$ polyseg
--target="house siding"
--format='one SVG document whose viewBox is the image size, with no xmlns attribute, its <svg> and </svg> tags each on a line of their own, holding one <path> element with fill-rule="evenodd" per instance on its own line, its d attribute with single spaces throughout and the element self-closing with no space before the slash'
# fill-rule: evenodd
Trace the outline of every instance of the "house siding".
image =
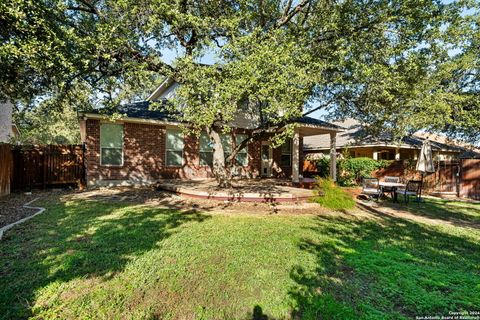
<svg viewBox="0 0 480 320">
<path fill-rule="evenodd" d="M 132 184 L 150 184 L 162 178 L 194 179 L 213 178 L 211 167 L 199 165 L 198 139 L 194 136 L 184 136 L 184 165 L 175 167 L 165 166 L 165 158 L 166 126 L 163 125 L 123 122 L 124 131 L 123 166 L 105 166 L 100 164 L 100 120 L 87 119 L 85 123 L 85 135 L 87 182 L 89 186 Z M 259 176 L 261 163 L 260 158 L 260 141 L 254 141 L 247 146 L 248 162 L 247 166 L 239 168 L 238 175 L 254 178 Z M 248 134 L 248 130 L 238 129 L 233 134 Z"/>
<path fill-rule="evenodd" d="M 165 155 L 165 127 L 156 125 L 129 123 L 123 123 L 124 129 L 123 166 L 105 166 L 100 164 L 100 120 L 86 120 L 86 157 L 87 183 L 90 185 L 105 184 L 111 183 L 115 184 L 121 181 L 129 181 L 133 183 L 143 184 L 157 179 L 161 177 Z"/>
</svg>

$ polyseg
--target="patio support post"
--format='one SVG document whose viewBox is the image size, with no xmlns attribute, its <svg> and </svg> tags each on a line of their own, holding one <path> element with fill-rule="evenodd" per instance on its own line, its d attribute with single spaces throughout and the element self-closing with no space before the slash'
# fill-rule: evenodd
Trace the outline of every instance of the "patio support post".
<svg viewBox="0 0 480 320">
<path fill-rule="evenodd" d="M 333 181 L 337 181 L 337 172 L 336 145 L 336 132 L 331 132 L 330 135 L 330 176 Z"/>
<path fill-rule="evenodd" d="M 294 183 L 298 183 L 299 181 L 299 176 L 300 148 L 299 149 L 300 141 L 300 135 L 298 129 L 295 129 L 295 132 L 293 138 L 292 145 L 293 143 L 292 150 L 292 182 Z"/>
<path fill-rule="evenodd" d="M 400 149 L 397 147 L 395 151 L 395 159 L 396 161 L 400 161 L 401 156 L 400 153 Z"/>
</svg>

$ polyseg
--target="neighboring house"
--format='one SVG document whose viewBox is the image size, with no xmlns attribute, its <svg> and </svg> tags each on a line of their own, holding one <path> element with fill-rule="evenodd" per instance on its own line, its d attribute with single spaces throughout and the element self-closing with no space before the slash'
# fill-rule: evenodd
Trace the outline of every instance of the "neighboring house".
<svg viewBox="0 0 480 320">
<path fill-rule="evenodd" d="M 118 108 L 118 112 L 124 116 L 112 122 L 107 116 L 95 112 L 83 114 L 80 122 L 81 136 L 86 146 L 87 185 L 150 184 L 162 178 L 201 179 L 212 177 L 212 144 L 205 133 L 199 136 L 184 136 L 177 121 L 167 112 L 150 110 L 149 106 L 152 101 L 165 101 L 174 94 L 176 83 L 166 79 L 146 101 L 123 105 Z M 272 148 L 269 141 L 253 141 L 237 155 L 234 161 L 235 176 L 248 177 L 291 177 L 294 183 L 301 179 L 300 165 L 303 160 L 303 139 L 308 136 L 326 134 L 334 140 L 337 133 L 342 131 L 341 127 L 309 117 L 303 117 L 297 120 L 298 125 L 294 137 L 279 148 Z M 244 115 L 239 115 L 232 125 L 233 129 L 231 133 L 222 136 L 225 154 L 252 132 L 256 119 L 247 119 Z M 335 157 L 331 163 L 335 164 Z"/>
<path fill-rule="evenodd" d="M 337 152 L 342 152 L 345 150 L 353 157 L 367 157 L 379 160 L 404 160 L 411 159 L 416 160 L 423 143 L 427 139 L 431 141 L 432 151 L 435 160 L 448 160 L 463 157 L 470 153 L 477 154 L 469 145 L 456 141 L 451 141 L 441 136 L 432 134 L 418 133 L 402 138 L 399 142 L 393 141 L 390 135 L 384 135 L 375 137 L 365 134 L 365 130 L 355 119 L 347 119 L 346 121 L 333 123 L 337 125 L 346 128 L 346 131 L 342 132 L 337 135 Z M 330 141 L 323 136 L 309 136 L 304 139 L 304 150 L 305 154 L 322 154 L 330 152 Z"/>
<path fill-rule="evenodd" d="M 4 102 L 0 101 L 0 142 L 6 143 L 10 141 L 11 138 L 19 134 L 18 129 L 13 123 L 12 116 L 13 111 L 13 107 L 12 103 L 8 101 Z"/>
</svg>

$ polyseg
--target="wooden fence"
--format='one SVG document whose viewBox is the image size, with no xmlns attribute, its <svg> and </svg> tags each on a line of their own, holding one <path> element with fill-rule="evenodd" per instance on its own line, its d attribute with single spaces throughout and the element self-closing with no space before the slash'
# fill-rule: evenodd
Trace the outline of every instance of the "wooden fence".
<svg viewBox="0 0 480 320">
<path fill-rule="evenodd" d="M 460 182 L 459 193 L 461 197 L 465 197 L 473 199 L 480 200 L 480 159 L 461 159 Z"/>
<path fill-rule="evenodd" d="M 5 195 L 10 193 L 11 180 L 12 170 L 12 164 L 13 166 L 12 158 L 11 149 L 9 144 L 5 144 L 1 143 L 0 146 L 0 196 Z"/>
<path fill-rule="evenodd" d="M 13 163 L 12 184 L 12 190 L 29 189 L 64 184 L 76 184 L 80 186 L 84 185 L 85 179 L 84 152 L 84 145 L 49 145 L 43 146 L 23 145 L 21 146 L 16 146 L 12 148 Z"/>
<path fill-rule="evenodd" d="M 436 171 L 425 176 L 423 185 L 425 192 L 440 195 L 451 195 L 480 200 L 480 159 L 456 159 L 458 160 L 435 161 L 434 164 Z M 421 179 L 421 175 L 415 169 L 416 161 L 394 161 L 389 167 L 374 172 L 373 175 L 378 178 L 382 178 L 385 176 L 401 176 L 404 180 L 417 179 Z M 316 176 L 318 173 L 315 163 L 305 160 L 303 164 L 304 175 Z"/>
</svg>

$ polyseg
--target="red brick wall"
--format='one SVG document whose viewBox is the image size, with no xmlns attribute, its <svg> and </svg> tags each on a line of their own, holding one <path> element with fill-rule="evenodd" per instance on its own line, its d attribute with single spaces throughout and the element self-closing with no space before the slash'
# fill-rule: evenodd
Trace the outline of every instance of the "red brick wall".
<svg viewBox="0 0 480 320">
<path fill-rule="evenodd" d="M 161 178 L 171 178 L 192 179 L 213 177 L 210 166 L 199 166 L 198 139 L 194 136 L 186 136 L 184 142 L 184 166 L 170 167 L 165 166 L 165 143 L 166 127 L 161 125 L 129 123 L 124 123 L 124 162 L 122 166 L 100 166 L 100 121 L 88 119 L 86 123 L 85 130 L 87 181 L 89 185 L 101 184 L 101 181 L 127 181 L 135 183 L 146 183 L 155 181 Z M 258 176 L 260 171 L 260 142 L 255 141 L 248 145 L 248 165 L 240 170 L 241 175 L 252 177 Z M 245 133 L 245 130 L 238 130 L 237 133 Z"/>
<path fill-rule="evenodd" d="M 199 159 L 198 146 L 199 148 L 198 139 L 194 136 L 185 136 L 184 141 L 184 165 L 176 167 L 170 167 L 164 166 L 162 174 L 162 178 L 175 179 L 193 179 L 206 178 L 213 177 L 211 168 L 208 166 L 201 166 L 199 163 Z"/>
<path fill-rule="evenodd" d="M 94 184 L 102 180 L 129 180 L 139 183 L 151 181 L 160 178 L 164 162 L 165 146 L 165 127 L 156 125 L 129 123 L 124 123 L 124 162 L 122 166 L 104 166 L 100 165 L 100 121 L 88 119 L 86 123 L 86 153 L 87 183 Z"/>
</svg>

